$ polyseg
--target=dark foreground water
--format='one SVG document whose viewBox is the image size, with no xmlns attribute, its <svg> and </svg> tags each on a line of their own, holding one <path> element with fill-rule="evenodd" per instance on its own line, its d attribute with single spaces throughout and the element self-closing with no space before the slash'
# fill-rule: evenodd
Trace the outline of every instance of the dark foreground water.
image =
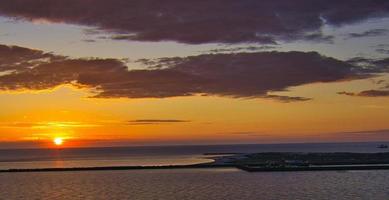
<svg viewBox="0 0 389 200">
<path fill-rule="evenodd" d="M 224 169 L 176 169 L 154 170 L 104 171 L 58 172 L 0 173 L 0 200 L 27 199 L 58 199 L 71 200 L 76 199 L 129 200 L 144 200 L 155 199 L 168 200 L 172 199 L 181 200 L 194 200 L 198 199 L 211 200 L 297 200 L 338 200 L 360 200 L 378 200 L 389 199 L 389 171 L 298 172 L 279 172 L 251 173 L 232 168 Z M 379 143 L 334 143 L 332 144 L 306 144 L 250 145 L 189 146 L 151 147 L 96 148 L 76 149 L 18 149 L 0 150 L 0 169 L 19 168 L 76 167 L 85 167 L 131 165 L 156 165 L 189 164 L 211 161 L 202 154 L 207 153 L 242 153 L 265 152 L 380 152 L 389 150 L 376 148 Z"/>
<path fill-rule="evenodd" d="M 150 170 L 116 171 L 76 172 L 53 172 L 31 173 L 6 173 L 0 174 L 0 199 L 65 199 L 122 200 L 128 199 L 135 200 L 148 200 L 152 199 L 171 200 L 211 200 L 215 199 L 220 200 L 326 200 L 380 200 L 389 199 L 389 171 L 357 171 L 335 172 L 280 172 L 250 173 L 230 168 L 232 169 L 191 169 L 169 170 Z"/>
<path fill-rule="evenodd" d="M 191 146 L 171 146 L 149 147 L 126 147 L 104 148 L 63 149 L 7 149 L 0 150 L 0 169 L 21 168 L 50 168 L 57 167 L 61 168 L 72 167 L 90 167 L 113 166 L 139 166 L 162 165 L 179 165 L 192 164 L 212 161 L 202 154 L 207 153 L 246 153 L 269 152 L 379 152 L 388 151 L 388 149 L 380 149 L 376 148 L 380 143 L 323 143 L 321 144 L 275 144 L 263 145 L 259 144 L 247 145 L 225 145 Z"/>
</svg>

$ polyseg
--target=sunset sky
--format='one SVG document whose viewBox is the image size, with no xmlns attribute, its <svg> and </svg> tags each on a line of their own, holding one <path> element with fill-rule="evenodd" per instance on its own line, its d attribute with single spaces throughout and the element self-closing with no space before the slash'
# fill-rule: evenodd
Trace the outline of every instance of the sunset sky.
<svg viewBox="0 0 389 200">
<path fill-rule="evenodd" d="M 62 138 L 66 147 L 141 145 L 251 143 L 389 141 L 389 0 L 360 1 L 356 0 L 297 0 L 293 1 L 275 0 L 212 0 L 208 1 L 190 0 L 146 0 L 140 1 L 117 0 L 0 0 L 0 148 L 50 147 L 54 138 Z"/>
</svg>

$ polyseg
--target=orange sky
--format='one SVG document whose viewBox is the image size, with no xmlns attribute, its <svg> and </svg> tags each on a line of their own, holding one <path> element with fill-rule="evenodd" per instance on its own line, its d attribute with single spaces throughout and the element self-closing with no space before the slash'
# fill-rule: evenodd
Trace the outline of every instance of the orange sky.
<svg viewBox="0 0 389 200">
<path fill-rule="evenodd" d="M 46 15 L 38 9 L 47 5 L 36 5 L 36 12 L 32 13 L 17 6 L 12 8 L 6 3 L 0 3 L 0 100 L 0 148 L 19 147 L 54 147 L 53 138 L 61 138 L 65 141 L 62 147 L 187 144 L 254 143 L 374 141 L 389 140 L 389 74 L 387 58 L 389 36 L 384 29 L 389 25 L 388 15 L 377 17 L 348 15 L 350 20 L 339 23 L 331 16 L 324 16 L 327 11 L 318 9 L 317 13 L 310 13 L 319 20 L 327 19 L 318 28 L 312 21 L 301 22 L 301 16 L 290 16 L 288 23 L 297 23 L 286 32 L 271 17 L 266 18 L 270 22 L 261 24 L 262 15 L 258 14 L 258 30 L 251 30 L 252 26 L 245 26 L 247 20 L 245 15 L 240 16 L 224 13 L 224 9 L 242 9 L 227 4 L 220 8 L 220 13 L 182 15 L 186 22 L 203 30 L 198 32 L 168 19 L 143 29 L 139 24 L 125 21 L 130 14 L 119 9 L 115 20 L 98 12 L 107 12 L 101 2 L 102 8 L 83 13 L 74 13 L 75 17 L 63 11 L 62 15 Z M 191 18 L 197 15 L 204 18 L 226 20 L 214 25 L 211 19 L 204 24 Z M 147 19 L 151 16 L 139 15 L 137 19 L 145 23 L 152 23 L 160 18 Z M 234 22 L 243 31 L 235 32 L 223 26 Z M 248 36 L 264 34 L 260 37 L 244 39 L 240 34 L 245 31 Z M 165 33 L 166 27 L 175 27 L 175 32 Z M 305 5 L 294 5 L 290 9 L 302 9 Z M 73 7 L 81 6 L 82 2 L 72 1 Z M 270 36 L 277 44 L 270 42 L 263 35 Z M 227 37 L 213 33 L 216 31 L 224 32 Z M 83 22 L 83 18 L 91 19 L 89 23 Z M 295 28 L 302 23 L 308 27 Z M 354 9 L 366 6 L 357 4 Z M 177 9 L 176 16 L 183 14 Z M 340 14 L 347 14 L 347 9 Z"/>
<path fill-rule="evenodd" d="M 253 99 L 231 99 L 220 97 L 180 97 L 164 99 L 138 99 L 134 100 L 120 99 L 92 99 L 86 98 L 87 93 L 70 87 L 61 87 L 54 90 L 35 93 L 1 94 L 1 102 L 3 113 L 9 113 L 1 116 L 1 125 L 0 130 L 3 141 L 30 141 L 43 146 L 50 145 L 53 138 L 59 137 L 67 141 L 64 146 L 113 145 L 171 144 L 224 143 L 244 143 L 299 142 L 352 141 L 379 140 L 382 136 L 369 135 L 360 137 L 354 137 L 350 134 L 342 134 L 342 132 L 381 130 L 387 129 L 389 103 L 386 98 L 375 98 L 339 96 L 333 96 L 333 90 L 368 81 L 356 81 L 349 83 L 316 84 L 293 88 L 291 93 L 313 96 L 316 100 L 306 102 L 282 103 L 273 100 Z M 142 123 L 132 122 L 140 119 L 146 120 L 169 119 L 179 119 L 183 122 L 146 122 Z M 317 90 L 322 91 L 318 95 Z"/>
</svg>

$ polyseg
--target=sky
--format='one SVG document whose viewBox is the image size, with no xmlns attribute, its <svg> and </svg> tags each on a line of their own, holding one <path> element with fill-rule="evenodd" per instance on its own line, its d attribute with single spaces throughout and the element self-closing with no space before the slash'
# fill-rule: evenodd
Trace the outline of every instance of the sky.
<svg viewBox="0 0 389 200">
<path fill-rule="evenodd" d="M 298 0 L 294 1 L 272 0 L 257 1 L 253 0 L 168 1 L 146 0 L 142 1 L 114 0 L 1 0 L 0 5 L 0 148 L 42 148 L 53 147 L 53 139 L 60 138 L 64 140 L 63 147 L 194 144 L 272 143 L 389 141 L 389 18 L 389 2 L 385 0 Z"/>
</svg>

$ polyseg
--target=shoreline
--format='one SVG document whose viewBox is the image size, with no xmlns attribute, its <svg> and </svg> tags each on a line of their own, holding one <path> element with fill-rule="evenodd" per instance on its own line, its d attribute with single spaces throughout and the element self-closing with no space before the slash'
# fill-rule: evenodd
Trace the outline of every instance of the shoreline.
<svg viewBox="0 0 389 200">
<path fill-rule="evenodd" d="M 234 168 L 242 170 L 248 172 L 281 172 L 316 171 L 339 171 L 362 170 L 389 170 L 389 165 L 379 164 L 381 165 L 359 165 L 337 166 L 317 166 L 295 167 L 265 167 L 249 166 L 229 164 L 197 164 L 193 165 L 177 165 L 155 166 L 118 166 L 96 167 L 85 167 L 63 168 L 47 168 L 13 169 L 8 169 L 0 170 L 0 173 L 12 173 L 35 172 L 65 172 L 88 171 L 120 171 L 143 170 L 152 170 L 185 169 L 211 169 L 230 168 Z"/>
<path fill-rule="evenodd" d="M 0 173 L 8 173 L 29 172 L 54 172 L 77 171 L 106 171 L 133 170 L 146 170 L 169 169 L 195 169 L 218 168 L 236 168 L 236 166 L 231 164 L 226 164 L 222 165 L 205 163 L 204 164 L 182 165 L 173 165 L 151 166 L 117 166 L 95 167 L 81 167 L 59 168 L 42 168 L 10 169 L 6 169 L 0 170 Z"/>
<path fill-rule="evenodd" d="M 348 166 L 318 166 L 298 167 L 281 167 L 273 168 L 259 167 L 241 166 L 237 166 L 237 168 L 248 172 L 289 172 L 308 171 L 344 171 L 361 170 L 365 171 L 366 170 L 389 170 L 389 165 L 367 165 L 363 166 L 359 165 L 350 165 Z"/>
</svg>

